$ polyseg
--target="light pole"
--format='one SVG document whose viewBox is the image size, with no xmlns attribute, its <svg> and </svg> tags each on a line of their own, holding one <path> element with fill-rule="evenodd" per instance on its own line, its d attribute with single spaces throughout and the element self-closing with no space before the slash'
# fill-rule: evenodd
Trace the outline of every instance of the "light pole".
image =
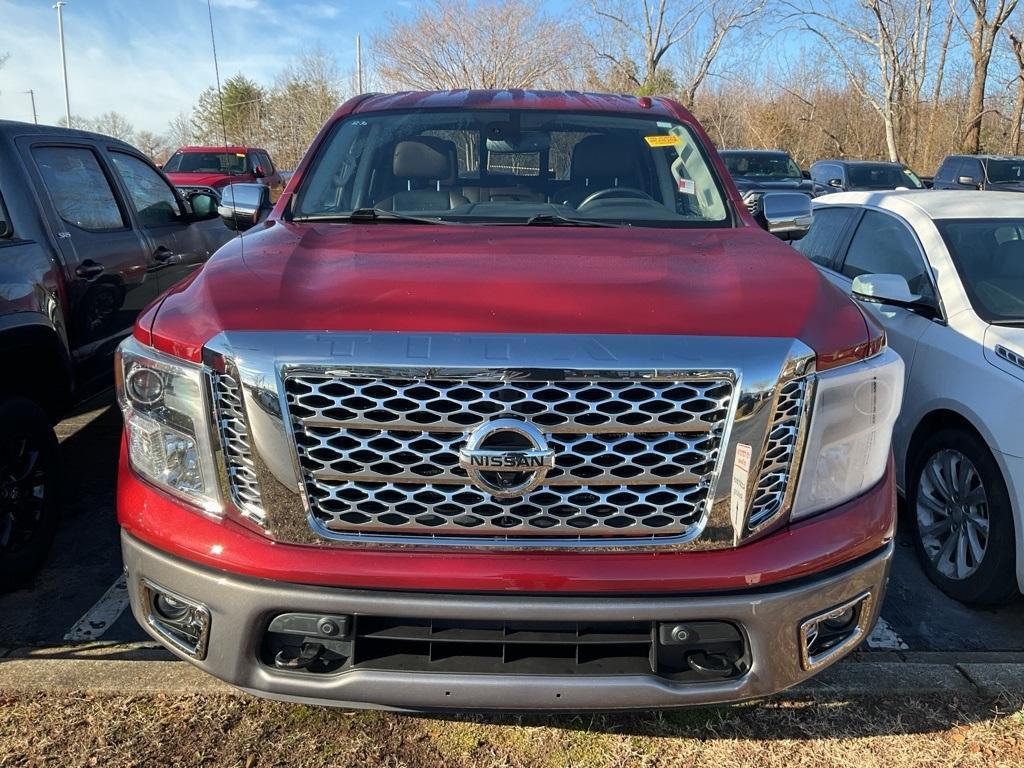
<svg viewBox="0 0 1024 768">
<path fill-rule="evenodd" d="M 71 115 L 69 97 L 67 69 L 64 37 L 62 17 L 62 7 L 66 4 L 65 0 L 58 0 L 53 7 L 57 11 L 58 29 L 63 77 L 65 104 L 67 128 L 71 128 Z"/>
<path fill-rule="evenodd" d="M 25 91 L 26 94 L 30 95 L 32 107 L 33 119 L 34 123 L 38 125 L 38 120 L 35 101 L 33 88 Z"/>
<path fill-rule="evenodd" d="M 356 64 L 357 90 L 358 94 L 363 94 L 363 74 L 362 63 L 361 40 L 360 36 L 356 35 Z"/>
</svg>

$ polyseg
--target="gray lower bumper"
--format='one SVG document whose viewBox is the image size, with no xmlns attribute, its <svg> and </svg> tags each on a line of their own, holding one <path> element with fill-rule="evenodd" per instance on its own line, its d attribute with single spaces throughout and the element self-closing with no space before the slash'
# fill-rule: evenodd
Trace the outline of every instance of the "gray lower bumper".
<svg viewBox="0 0 1024 768">
<path fill-rule="evenodd" d="M 210 570 L 167 555 L 122 534 L 133 613 L 145 628 L 139 590 L 142 578 L 204 604 L 212 614 L 206 659 L 198 662 L 171 648 L 175 653 L 222 680 L 259 695 L 316 704 L 413 710 L 601 710 L 644 709 L 730 702 L 767 695 L 795 685 L 813 674 L 802 668 L 798 625 L 806 618 L 868 592 L 872 593 L 870 627 L 881 605 L 893 550 L 891 544 L 869 559 L 827 577 L 793 586 L 724 595 L 669 597 L 629 597 L 466 595 L 380 592 L 313 587 L 248 579 Z M 654 675 L 590 677 L 568 676 L 407 673 L 357 669 L 333 675 L 305 675 L 268 668 L 257 661 L 258 643 L 272 615 L 293 611 L 457 619 L 536 621 L 665 621 L 730 620 L 744 627 L 753 659 L 750 672 L 734 680 L 676 684 Z"/>
</svg>

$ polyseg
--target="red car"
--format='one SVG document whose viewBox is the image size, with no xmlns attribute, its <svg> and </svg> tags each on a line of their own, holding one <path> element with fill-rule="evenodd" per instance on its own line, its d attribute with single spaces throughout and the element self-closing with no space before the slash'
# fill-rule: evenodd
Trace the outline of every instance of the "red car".
<svg viewBox="0 0 1024 768">
<path fill-rule="evenodd" d="M 903 392 L 903 366 L 876 325 L 798 253 L 763 230 L 751 217 L 703 129 L 682 106 L 665 99 L 510 90 L 374 95 L 351 99 L 328 121 L 274 209 L 262 214 L 263 187 L 235 184 L 220 213 L 251 227 L 140 317 L 118 360 L 119 397 L 126 421 L 117 499 L 132 610 L 149 633 L 183 659 L 250 692 L 297 701 L 417 710 L 510 709 L 619 710 L 725 702 L 766 695 L 802 681 L 854 649 L 877 620 L 893 553 L 895 492 L 889 440 Z M 766 192 L 760 210 L 769 231 L 798 238 L 810 227 L 810 199 L 804 194 Z"/>
<path fill-rule="evenodd" d="M 258 182 L 270 187 L 272 198 L 276 200 L 284 186 L 284 180 L 274 165 L 267 151 L 259 148 L 239 146 L 218 147 L 186 146 L 178 149 L 163 166 L 163 171 L 174 185 L 185 191 L 213 191 L 219 193 L 228 184 L 246 182 Z"/>
</svg>

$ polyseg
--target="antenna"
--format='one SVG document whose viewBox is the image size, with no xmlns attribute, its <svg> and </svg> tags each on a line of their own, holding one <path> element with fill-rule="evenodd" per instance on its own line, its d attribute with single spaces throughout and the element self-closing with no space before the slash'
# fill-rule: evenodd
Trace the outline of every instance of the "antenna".
<svg viewBox="0 0 1024 768">
<path fill-rule="evenodd" d="M 33 88 L 28 90 L 23 92 L 24 93 L 30 95 L 32 107 L 33 119 L 34 123 L 38 125 L 38 120 Z"/>
<path fill-rule="evenodd" d="M 62 14 L 62 8 L 67 3 L 63 0 L 58 0 L 52 7 L 57 11 L 58 31 L 60 46 L 62 71 L 63 75 L 64 94 L 67 128 L 73 128 L 72 124 L 69 97 L 68 79 L 63 25 Z"/>
<path fill-rule="evenodd" d="M 210 31 L 213 56 L 214 61 L 216 82 L 219 105 L 221 127 L 224 146 L 228 146 L 223 98 L 220 79 L 212 12 L 212 0 L 207 0 Z"/>
<path fill-rule="evenodd" d="M 357 94 L 363 94 L 363 73 L 362 62 L 361 39 L 359 35 L 356 35 L 356 63 L 357 85 Z"/>
</svg>

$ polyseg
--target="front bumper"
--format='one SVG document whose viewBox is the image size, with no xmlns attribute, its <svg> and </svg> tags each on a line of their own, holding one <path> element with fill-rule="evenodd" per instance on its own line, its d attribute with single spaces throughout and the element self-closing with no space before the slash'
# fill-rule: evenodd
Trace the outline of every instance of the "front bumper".
<svg viewBox="0 0 1024 768">
<path fill-rule="evenodd" d="M 892 542 L 865 558 L 821 576 L 768 588 L 722 594 L 644 597 L 566 596 L 393 592 L 317 587 L 259 580 L 209 569 L 158 551 L 123 532 L 122 541 L 133 613 L 156 639 L 162 640 L 147 623 L 143 584 L 147 582 L 202 603 L 211 616 L 204 660 L 192 659 L 175 647 L 170 649 L 212 675 L 251 692 L 273 698 L 317 704 L 411 710 L 617 710 L 659 708 L 732 702 L 772 694 L 814 675 L 801 662 L 800 624 L 806 619 L 870 592 L 866 627 L 874 626 L 882 602 L 893 551 Z M 334 674 L 313 675 L 274 668 L 259 661 L 260 642 L 273 615 L 296 612 L 478 621 L 562 622 L 567 621 L 728 621 L 740 626 L 748 642 L 751 668 L 738 678 L 698 683 L 674 683 L 656 675 L 570 675 L 438 673 L 355 669 Z"/>
</svg>

